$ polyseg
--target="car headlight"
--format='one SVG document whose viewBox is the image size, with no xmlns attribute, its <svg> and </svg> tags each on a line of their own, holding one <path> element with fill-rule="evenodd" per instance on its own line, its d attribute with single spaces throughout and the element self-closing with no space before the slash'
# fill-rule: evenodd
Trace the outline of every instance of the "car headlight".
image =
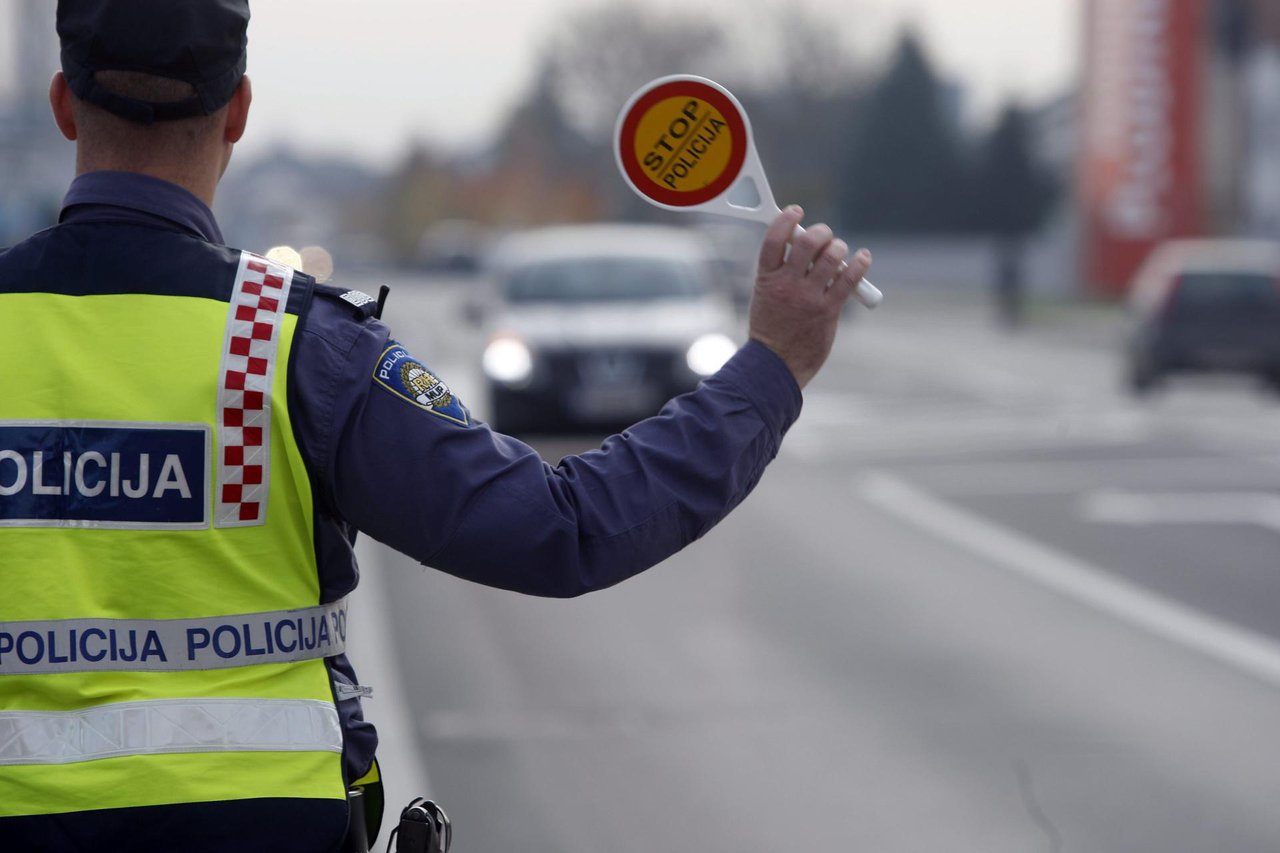
<svg viewBox="0 0 1280 853">
<path fill-rule="evenodd" d="M 696 340 L 689 348 L 686 354 L 686 362 L 690 370 L 701 376 L 710 376 L 716 372 L 733 356 L 737 349 L 736 344 L 727 336 L 719 333 L 705 334 Z"/>
<path fill-rule="evenodd" d="M 483 354 L 482 361 L 482 369 L 487 376 L 495 381 L 511 384 L 519 384 L 528 380 L 532 373 L 533 363 L 532 355 L 528 347 L 519 339 L 512 337 L 498 337 L 489 343 Z"/>
</svg>

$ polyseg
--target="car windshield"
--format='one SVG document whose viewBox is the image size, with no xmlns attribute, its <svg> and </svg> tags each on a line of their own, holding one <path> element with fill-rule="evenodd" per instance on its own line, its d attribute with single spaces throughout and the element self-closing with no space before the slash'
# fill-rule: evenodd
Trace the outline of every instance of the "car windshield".
<svg viewBox="0 0 1280 853">
<path fill-rule="evenodd" d="M 705 293 L 705 285 L 693 265 L 664 259 L 642 258 L 586 258 L 582 259 L 547 261 L 522 267 L 511 273 L 506 286 L 506 297 L 510 303 L 530 303 L 621 302 L 695 298 Z"/>
<path fill-rule="evenodd" d="M 1273 312 L 1280 308 L 1280 285 L 1275 277 L 1256 273 L 1216 272 L 1198 272 L 1181 275 L 1171 300 L 1170 309 L 1174 315 L 1187 318 L 1209 314 L 1245 315 L 1260 312 Z"/>
</svg>

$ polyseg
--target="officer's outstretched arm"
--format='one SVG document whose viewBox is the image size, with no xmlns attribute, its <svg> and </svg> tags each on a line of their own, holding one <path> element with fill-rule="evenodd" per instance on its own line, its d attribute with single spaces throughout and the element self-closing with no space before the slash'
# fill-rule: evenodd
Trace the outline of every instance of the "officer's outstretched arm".
<svg viewBox="0 0 1280 853">
<path fill-rule="evenodd" d="M 606 440 L 600 449 L 549 465 L 527 444 L 475 422 L 446 419 L 416 408 L 375 386 L 354 412 L 333 460 L 333 499 L 341 516 L 360 530 L 432 567 L 484 584 L 543 596 L 571 596 L 610 586 L 657 563 L 703 534 L 746 496 L 777 451 L 783 434 L 800 410 L 800 391 L 785 364 L 764 346 L 753 341 L 695 391 L 671 401 L 660 414 Z"/>
<path fill-rule="evenodd" d="M 788 208 L 771 227 L 764 242 L 750 325 L 751 341 L 699 388 L 668 403 L 660 414 L 606 440 L 600 449 L 548 465 L 530 446 L 473 421 L 459 402 L 426 406 L 445 397 L 434 374 L 388 338 L 385 325 L 369 323 L 354 344 L 333 352 L 340 385 L 358 389 L 349 398 L 336 394 L 325 465 L 334 510 L 360 530 L 432 567 L 481 583 L 537 595 L 570 596 L 610 586 L 657 563 L 705 533 L 748 494 L 776 454 L 785 431 L 800 413 L 800 386 L 814 376 L 831 349 L 840 306 L 867 267 L 870 258 L 861 252 L 842 270 L 846 248 L 823 226 L 815 226 L 786 248 L 800 211 Z"/>
</svg>

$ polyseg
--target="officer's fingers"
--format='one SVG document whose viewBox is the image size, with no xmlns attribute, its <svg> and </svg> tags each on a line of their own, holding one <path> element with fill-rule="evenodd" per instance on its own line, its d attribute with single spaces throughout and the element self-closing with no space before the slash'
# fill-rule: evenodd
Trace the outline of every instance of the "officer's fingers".
<svg viewBox="0 0 1280 853">
<path fill-rule="evenodd" d="M 840 266 L 844 263 L 849 250 L 847 243 L 840 239 L 832 239 L 814 261 L 808 277 L 825 288 L 840 271 Z"/>
<path fill-rule="evenodd" d="M 825 224 L 818 224 L 795 237 L 792 242 L 790 253 L 786 260 L 786 266 L 796 274 L 802 276 L 806 274 L 815 261 L 832 241 L 834 232 Z"/>
<path fill-rule="evenodd" d="M 759 259 L 759 272 L 764 273 L 774 272 L 782 267 L 792 235 L 803 216 L 803 211 L 798 205 L 792 205 L 784 209 L 768 228 L 763 241 Z"/>
<path fill-rule="evenodd" d="M 864 248 L 859 250 L 846 262 L 841 263 L 844 268 L 837 272 L 827 293 L 827 298 L 842 304 L 854 291 L 857 286 L 869 271 L 872 261 L 872 256 L 869 250 Z"/>
</svg>

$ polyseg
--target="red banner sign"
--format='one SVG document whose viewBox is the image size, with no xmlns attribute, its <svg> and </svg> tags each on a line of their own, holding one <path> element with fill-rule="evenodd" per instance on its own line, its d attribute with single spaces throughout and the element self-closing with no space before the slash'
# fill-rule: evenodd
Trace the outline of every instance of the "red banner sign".
<svg viewBox="0 0 1280 853">
<path fill-rule="evenodd" d="M 1087 283 L 1099 293 L 1120 296 L 1150 250 L 1165 239 L 1203 234 L 1205 205 L 1201 138 L 1204 113 L 1201 98 L 1208 19 L 1207 0 L 1087 0 L 1084 79 L 1081 103 L 1082 132 L 1081 137 L 1080 199 L 1083 217 L 1084 276 Z"/>
</svg>

